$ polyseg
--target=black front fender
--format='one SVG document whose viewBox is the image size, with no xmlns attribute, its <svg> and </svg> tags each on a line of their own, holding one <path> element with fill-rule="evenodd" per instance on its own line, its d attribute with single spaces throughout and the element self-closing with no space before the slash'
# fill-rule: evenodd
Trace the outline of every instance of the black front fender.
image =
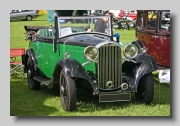
<svg viewBox="0 0 180 126">
<path fill-rule="evenodd" d="M 128 71 L 128 72 L 134 81 L 135 89 L 137 91 L 138 84 L 140 80 L 144 75 L 148 73 L 152 73 L 154 71 L 158 69 L 157 63 L 156 63 L 155 59 L 151 56 L 147 54 L 138 54 L 136 58 L 133 59 L 138 63 L 136 64 L 137 63 L 128 62 L 124 62 L 122 67 L 123 71 L 129 70 Z"/>
<path fill-rule="evenodd" d="M 91 84 L 92 84 L 92 82 L 90 78 L 86 72 L 83 68 L 81 64 L 77 61 L 74 59 L 62 59 L 58 61 L 55 67 L 54 74 L 53 72 L 54 79 L 53 83 L 56 84 L 60 83 L 59 82 L 59 78 L 61 70 L 64 70 L 65 74 L 70 77 L 81 78 L 85 79 L 86 80 Z"/>
</svg>

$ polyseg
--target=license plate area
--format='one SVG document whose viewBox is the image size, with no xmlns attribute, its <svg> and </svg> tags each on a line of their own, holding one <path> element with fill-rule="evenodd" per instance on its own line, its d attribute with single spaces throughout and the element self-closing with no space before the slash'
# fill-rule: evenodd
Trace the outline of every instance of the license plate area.
<svg viewBox="0 0 180 126">
<path fill-rule="evenodd" d="M 123 93 L 119 94 L 100 94 L 99 97 L 99 102 L 111 102 L 126 101 L 130 101 L 131 99 L 131 94 L 129 93 Z"/>
</svg>

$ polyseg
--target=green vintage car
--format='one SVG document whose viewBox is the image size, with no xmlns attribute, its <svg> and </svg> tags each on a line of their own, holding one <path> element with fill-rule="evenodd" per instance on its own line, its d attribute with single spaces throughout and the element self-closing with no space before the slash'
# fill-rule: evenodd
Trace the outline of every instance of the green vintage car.
<svg viewBox="0 0 180 126">
<path fill-rule="evenodd" d="M 66 111 L 72 111 L 76 109 L 77 93 L 80 91 L 99 96 L 99 102 L 107 102 L 130 101 L 132 93 L 135 93 L 137 100 L 148 104 L 153 101 L 154 89 L 154 82 L 152 74 L 153 71 L 157 70 L 157 65 L 154 59 L 150 55 L 146 54 L 146 49 L 140 41 L 134 41 L 122 47 L 119 43 L 119 37 L 114 38 L 112 27 L 112 18 L 109 16 L 74 16 L 76 17 L 68 16 L 56 16 L 54 20 L 55 21 L 54 26 L 25 26 L 27 40 L 30 40 L 29 47 L 26 51 L 25 57 L 23 61 L 24 66 L 24 73 L 27 73 L 28 85 L 31 90 L 40 90 L 40 85 L 43 84 L 50 88 L 58 84 L 60 88 L 60 93 L 63 109 Z M 104 33 L 95 31 L 95 30 L 95 22 L 103 18 L 109 19 L 105 25 L 107 26 Z M 91 22 L 93 19 L 94 23 Z"/>
</svg>

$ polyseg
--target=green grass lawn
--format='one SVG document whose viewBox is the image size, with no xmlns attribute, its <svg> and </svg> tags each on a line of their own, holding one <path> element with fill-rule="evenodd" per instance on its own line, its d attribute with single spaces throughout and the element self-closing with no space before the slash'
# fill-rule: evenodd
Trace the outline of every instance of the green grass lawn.
<svg viewBox="0 0 180 126">
<path fill-rule="evenodd" d="M 33 91 L 29 90 L 26 77 L 24 80 L 18 76 L 13 76 L 10 80 L 10 115 L 13 116 L 170 116 L 170 84 L 161 84 L 157 81 L 155 81 L 155 90 L 154 99 L 151 105 L 146 105 L 136 102 L 134 94 L 132 94 L 132 100 L 129 102 L 102 103 L 99 103 L 98 97 L 92 97 L 90 96 L 81 100 L 77 101 L 77 110 L 73 112 L 67 112 L 63 111 L 60 100 L 59 91 L 58 87 L 54 87 L 53 89 L 48 89 L 46 86 L 42 85 L 40 91 Z M 21 47 L 28 48 L 29 41 L 24 40 L 25 36 L 24 35 L 25 30 L 24 29 L 24 25 L 39 26 L 50 25 L 54 24 L 47 21 L 47 15 L 42 15 L 32 21 L 15 21 L 10 23 L 10 47 L 12 48 Z M 121 37 L 121 41 L 125 44 L 126 42 L 130 42 L 135 40 L 135 31 L 133 30 L 126 31 L 120 30 L 116 30 L 115 33 L 120 31 Z"/>
</svg>

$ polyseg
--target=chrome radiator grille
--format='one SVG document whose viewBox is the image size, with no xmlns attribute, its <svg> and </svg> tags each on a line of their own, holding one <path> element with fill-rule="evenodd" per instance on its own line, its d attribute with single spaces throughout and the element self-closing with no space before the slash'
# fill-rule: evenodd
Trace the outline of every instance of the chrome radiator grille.
<svg viewBox="0 0 180 126">
<path fill-rule="evenodd" d="M 98 85 L 100 89 L 107 90 L 112 90 L 117 88 L 120 87 L 121 83 L 121 71 L 122 73 L 121 66 L 121 48 L 118 46 L 110 46 L 106 45 L 108 46 L 103 46 L 99 48 L 98 65 Z M 113 85 L 109 86 L 108 85 L 109 83 Z"/>
</svg>

